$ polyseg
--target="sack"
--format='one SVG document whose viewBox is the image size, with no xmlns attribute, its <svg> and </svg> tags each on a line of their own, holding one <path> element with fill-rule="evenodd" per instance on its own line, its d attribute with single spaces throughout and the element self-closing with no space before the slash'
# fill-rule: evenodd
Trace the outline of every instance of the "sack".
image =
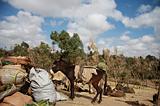
<svg viewBox="0 0 160 106">
<path fill-rule="evenodd" d="M 14 85 L 19 84 L 20 84 L 24 82 L 24 80 L 27 75 L 26 71 L 22 69 L 20 65 L 7 65 L 3 66 L 0 70 L 0 82 L 3 84 L 16 84 Z"/>
<path fill-rule="evenodd" d="M 57 101 L 63 101 L 68 99 L 69 98 L 61 94 L 55 90 L 55 86 L 49 76 L 48 72 L 45 70 L 38 68 L 35 69 L 33 68 L 30 70 L 29 79 L 31 82 L 31 88 L 33 95 L 34 99 L 38 102 L 39 101 L 45 100 L 49 100 L 50 103 L 53 103 Z"/>
<path fill-rule="evenodd" d="M 30 71 L 29 78 L 29 79 L 31 82 L 31 88 L 33 95 L 34 98 L 37 102 L 43 100 L 49 100 L 49 102 L 55 102 L 57 97 L 54 84 L 52 82 L 49 78 L 49 75 L 47 71 L 39 68 L 34 69 L 33 67 Z"/>
<path fill-rule="evenodd" d="M 64 101 L 68 99 L 68 97 L 58 92 L 56 92 L 57 97 L 56 100 L 57 101 Z"/>
</svg>

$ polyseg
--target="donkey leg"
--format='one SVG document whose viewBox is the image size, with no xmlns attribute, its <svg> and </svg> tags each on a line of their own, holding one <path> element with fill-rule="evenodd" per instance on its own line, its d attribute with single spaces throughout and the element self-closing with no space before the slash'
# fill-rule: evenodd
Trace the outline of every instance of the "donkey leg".
<svg viewBox="0 0 160 106">
<path fill-rule="evenodd" d="M 74 81 L 70 81 L 70 98 L 73 100 L 75 96 L 74 93 Z"/>
<path fill-rule="evenodd" d="M 102 92 L 103 92 L 102 88 L 98 87 L 100 88 L 100 94 L 98 103 L 100 104 L 102 100 Z"/>
<path fill-rule="evenodd" d="M 94 98 L 92 99 L 91 103 L 94 103 L 96 100 L 100 92 L 100 90 L 98 86 L 98 83 L 94 82 L 96 83 L 92 83 L 93 87 L 95 88 L 97 93 L 96 94 Z"/>
<path fill-rule="evenodd" d="M 89 94 L 93 93 L 92 92 L 91 90 L 92 88 L 92 82 L 90 81 L 88 82 L 89 90 Z"/>
<path fill-rule="evenodd" d="M 107 83 L 107 74 L 105 72 L 104 78 L 105 76 L 104 81 L 105 81 L 104 86 L 104 90 L 103 94 L 106 95 L 104 94 L 108 91 L 106 91 Z"/>
<path fill-rule="evenodd" d="M 89 84 L 89 94 L 91 94 L 91 84 L 89 82 L 88 86 Z"/>
<path fill-rule="evenodd" d="M 95 97 L 92 99 L 91 103 L 94 103 L 96 100 L 99 94 L 98 92 L 97 92 Z M 96 89 L 96 91 L 97 91 L 97 90 Z"/>
<path fill-rule="evenodd" d="M 74 82 L 75 80 L 74 71 L 70 70 L 67 74 L 66 72 L 65 74 L 69 80 L 70 82 L 70 98 L 73 100 L 75 96 L 74 93 Z"/>
</svg>

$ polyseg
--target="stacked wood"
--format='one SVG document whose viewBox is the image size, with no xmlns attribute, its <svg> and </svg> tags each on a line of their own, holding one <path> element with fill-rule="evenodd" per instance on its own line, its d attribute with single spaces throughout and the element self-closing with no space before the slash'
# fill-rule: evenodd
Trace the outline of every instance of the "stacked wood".
<svg viewBox="0 0 160 106">
<path fill-rule="evenodd" d="M 10 62 L 14 64 L 21 64 L 19 65 L 23 64 L 26 65 L 31 63 L 30 59 L 28 57 L 20 56 L 16 57 L 14 56 L 11 56 L 4 58 L 0 61 L 5 62 Z"/>
</svg>

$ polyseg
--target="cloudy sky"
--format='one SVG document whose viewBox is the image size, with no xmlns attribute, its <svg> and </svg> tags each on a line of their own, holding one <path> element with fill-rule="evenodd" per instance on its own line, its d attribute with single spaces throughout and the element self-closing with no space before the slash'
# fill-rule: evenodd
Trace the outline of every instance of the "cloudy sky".
<svg viewBox="0 0 160 106">
<path fill-rule="evenodd" d="M 51 31 L 59 31 L 64 30 L 68 31 L 71 35 L 74 33 L 78 33 L 86 48 L 89 41 L 93 40 L 96 44 L 100 52 L 105 48 L 109 48 L 113 52 L 114 48 L 118 48 L 119 53 L 122 53 L 126 56 L 145 56 L 149 54 L 157 56 L 160 49 L 160 0 L 0 0 L 0 47 L 8 47 L 12 46 L 16 43 L 21 43 L 23 40 L 33 46 L 37 45 L 42 41 L 43 41 L 51 45 L 50 35 Z"/>
</svg>

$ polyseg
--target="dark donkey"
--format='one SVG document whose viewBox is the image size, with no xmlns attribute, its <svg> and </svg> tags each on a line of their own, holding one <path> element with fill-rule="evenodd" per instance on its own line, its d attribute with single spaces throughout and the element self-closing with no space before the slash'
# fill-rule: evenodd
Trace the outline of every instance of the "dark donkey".
<svg viewBox="0 0 160 106">
<path fill-rule="evenodd" d="M 75 97 L 74 92 L 74 84 L 75 78 L 74 73 L 75 65 L 71 64 L 68 63 L 61 59 L 59 61 L 55 61 L 53 64 L 52 70 L 56 73 L 56 72 L 60 71 L 66 75 L 70 82 L 70 89 L 71 93 L 70 94 L 70 98 L 73 99 Z M 92 101 L 92 103 L 95 102 L 98 96 L 98 94 L 99 96 L 100 94 L 98 103 L 101 103 L 102 99 L 102 95 L 103 89 L 102 91 L 102 86 L 99 86 L 99 83 L 101 79 L 105 78 L 104 89 L 105 91 L 107 84 L 107 76 L 104 71 L 100 69 L 96 69 L 97 73 L 97 75 L 93 74 L 92 73 L 92 77 L 88 83 L 91 83 L 96 90 L 97 94 L 95 96 Z"/>
</svg>

